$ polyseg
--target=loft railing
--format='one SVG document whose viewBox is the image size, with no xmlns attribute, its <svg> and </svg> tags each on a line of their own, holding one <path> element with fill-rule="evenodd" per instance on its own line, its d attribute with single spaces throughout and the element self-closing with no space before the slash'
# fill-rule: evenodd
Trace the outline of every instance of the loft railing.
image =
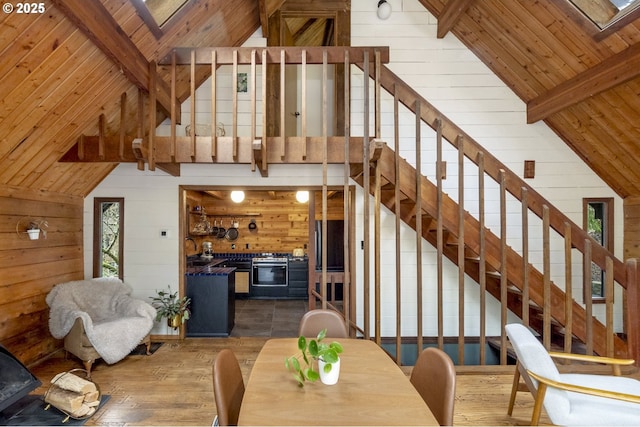
<svg viewBox="0 0 640 427">
<path fill-rule="evenodd" d="M 392 187 L 396 221 L 396 236 L 400 236 L 400 221 L 408 222 L 416 231 L 416 338 L 419 349 L 424 344 L 422 239 L 431 233 L 436 248 L 437 342 L 442 348 L 444 340 L 444 257 L 458 264 L 458 360 L 463 364 L 465 336 L 465 275 L 475 275 L 480 286 L 479 342 L 486 342 L 488 291 L 500 300 L 500 323 L 507 323 L 507 310 L 520 313 L 525 325 L 539 322 L 529 316 L 534 307 L 540 310 L 543 342 L 549 349 L 554 322 L 564 327 L 564 349 L 571 352 L 573 335 L 585 342 L 587 351 L 612 356 L 628 355 L 637 358 L 640 353 L 638 332 L 640 304 L 637 287 L 639 274 L 636 260 L 621 262 L 591 237 L 426 100 L 383 65 L 389 57 L 388 48 L 271 48 L 177 49 L 165 63 L 173 68 L 171 87 L 175 88 L 176 67 L 188 66 L 192 72 L 190 126 L 196 130 L 196 70 L 204 66 L 212 69 L 211 128 L 210 136 L 177 136 L 177 117 L 172 113 L 170 137 L 157 136 L 152 128 L 146 141 L 137 141 L 136 153 L 153 168 L 156 162 L 247 163 L 267 176 L 270 163 L 321 163 L 323 167 L 323 217 L 326 217 L 328 163 L 343 163 L 346 198 L 354 165 L 363 165 L 360 176 L 363 187 L 374 192 L 373 214 L 368 190 L 362 203 L 364 238 L 362 296 L 353 293 L 354 245 L 345 240 L 345 296 L 353 295 L 363 303 L 363 325 L 357 325 L 353 301 L 344 301 L 345 316 L 362 335 L 381 341 L 380 217 L 384 196 Z M 307 135 L 305 125 L 301 135 L 284 136 L 285 70 L 287 64 L 301 65 L 302 105 L 307 106 L 305 71 L 310 64 L 323 65 L 321 99 L 322 135 Z M 216 86 L 218 66 L 231 65 L 232 87 L 237 87 L 238 66 L 249 66 L 248 83 L 250 114 L 249 135 L 239 136 L 239 103 L 237 91 L 232 90 L 230 136 L 217 136 Z M 344 135 L 328 136 L 328 64 L 344 64 L 344 93 L 337 97 L 344 102 Z M 269 112 L 267 105 L 267 73 L 257 67 L 266 64 L 280 65 L 280 135 L 264 137 Z M 592 262 L 604 270 L 606 279 L 604 322 L 593 318 L 594 310 L 591 298 L 577 298 L 573 287 L 591 289 L 590 273 Z M 402 301 L 401 238 L 396 237 L 396 358 L 400 364 L 403 316 L 406 306 Z M 442 157 L 447 149 L 454 149 L 458 174 L 455 201 L 445 193 L 445 163 Z M 412 165 L 400 157 L 406 124 L 407 117 L 413 116 L 414 160 Z M 435 151 L 435 191 L 423 170 L 422 152 Z M 499 198 L 497 220 L 487 220 L 486 201 L 489 193 Z M 394 157 L 383 163 L 380 139 L 393 141 Z M 466 212 L 472 207 L 466 200 L 471 190 L 478 196 L 475 217 Z M 519 205 L 520 219 L 514 236 L 512 221 L 514 201 Z M 500 362 L 506 363 L 507 339 L 502 328 Z M 318 293 L 310 286 L 311 298 L 319 297 L 326 307 L 326 286 Z M 561 253 L 562 274 L 556 273 L 551 262 Z M 621 326 L 614 326 L 614 310 L 622 305 Z M 350 202 L 345 199 L 345 221 L 350 217 Z M 576 263 L 581 265 L 581 283 L 574 273 Z M 304 106 L 301 113 L 302 123 L 307 123 L 307 112 Z M 480 346 L 480 363 L 485 363 L 484 346 Z M 321 271 L 321 283 L 327 283 L 327 271 Z M 405 163 L 413 167 L 413 172 L 403 171 Z M 361 86 L 350 83 L 361 75 Z M 521 308 L 514 308 L 513 300 L 520 300 Z M 372 221 L 375 235 L 369 239 Z M 401 206 L 412 205 L 407 214 Z M 476 178 L 470 183 L 467 177 L 474 175 L 474 167 Z M 363 134 L 352 136 L 357 127 Z M 394 119 L 382 121 L 383 114 Z M 373 149 L 367 141 L 376 141 Z"/>
</svg>

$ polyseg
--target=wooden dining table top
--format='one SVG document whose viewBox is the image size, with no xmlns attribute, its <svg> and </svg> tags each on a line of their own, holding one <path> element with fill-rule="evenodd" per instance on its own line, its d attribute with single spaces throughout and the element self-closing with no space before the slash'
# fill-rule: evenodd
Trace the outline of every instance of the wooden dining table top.
<svg viewBox="0 0 640 427">
<path fill-rule="evenodd" d="M 284 365 L 285 358 L 299 353 L 296 337 L 268 340 L 256 359 L 247 383 L 238 421 L 239 425 L 410 425 L 437 426 L 438 422 L 419 394 L 399 367 L 381 348 L 372 341 L 360 339 L 338 339 L 345 349 L 340 355 L 341 363 L 339 381 L 334 385 L 325 385 L 320 382 L 306 382 L 304 387 L 299 387 L 297 381 Z"/>
</svg>

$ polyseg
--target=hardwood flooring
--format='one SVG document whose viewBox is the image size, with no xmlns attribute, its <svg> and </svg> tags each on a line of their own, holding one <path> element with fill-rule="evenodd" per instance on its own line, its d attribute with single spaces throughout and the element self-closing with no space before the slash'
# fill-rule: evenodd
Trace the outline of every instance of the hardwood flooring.
<svg viewBox="0 0 640 427">
<path fill-rule="evenodd" d="M 296 336 L 299 318 L 305 311 L 297 306 L 300 301 L 278 302 L 239 303 L 236 313 L 237 334 L 250 334 L 254 336 L 232 336 L 228 338 L 191 338 L 167 341 L 152 355 L 130 356 L 111 366 L 100 360 L 94 364 L 93 379 L 103 392 L 112 398 L 85 424 L 89 426 L 150 426 L 175 425 L 210 426 L 216 414 L 212 382 L 212 366 L 217 353 L 224 348 L 231 348 L 238 358 L 246 384 L 257 354 L 270 336 Z M 513 416 L 507 416 L 507 407 L 512 382 L 514 366 L 456 366 L 457 382 L 454 424 L 479 426 L 514 425 L 529 425 L 534 400 L 529 393 L 519 393 Z M 59 351 L 48 359 L 30 369 L 44 384 L 35 393 L 44 394 L 55 374 L 83 367 L 81 362 L 73 356 L 65 357 L 64 351 Z M 640 379 L 638 368 L 624 372 Z M 404 365 L 403 370 L 409 376 L 412 367 Z M 544 413 L 540 423 L 548 424 L 549 420 Z M 279 386 L 296 386 L 293 380 L 291 384 L 283 384 Z"/>
<path fill-rule="evenodd" d="M 210 425 L 216 413 L 213 392 L 211 367 L 216 354 L 223 348 L 232 348 L 238 359 L 246 382 L 254 362 L 262 346 L 268 337 L 193 338 L 165 342 L 152 356 L 130 356 L 112 366 L 100 361 L 96 362 L 93 372 L 93 378 L 103 393 L 111 396 L 110 400 L 87 422 L 88 426 L 196 425 L 201 426 Z M 454 424 L 459 425 L 528 425 L 534 399 L 527 393 L 520 393 L 513 417 L 509 417 L 506 413 L 514 366 L 501 367 L 458 367 Z M 46 391 L 49 381 L 55 374 L 81 367 L 81 363 L 71 355 L 67 360 L 62 351 L 30 370 L 43 382 L 43 386 L 35 392 L 42 394 Z M 409 374 L 412 367 L 403 367 L 405 373 Z"/>
</svg>

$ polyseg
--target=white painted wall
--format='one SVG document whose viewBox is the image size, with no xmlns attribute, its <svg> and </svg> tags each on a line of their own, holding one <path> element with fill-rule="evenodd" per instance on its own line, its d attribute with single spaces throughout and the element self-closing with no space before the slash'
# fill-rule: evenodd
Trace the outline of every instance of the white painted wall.
<svg viewBox="0 0 640 427">
<path fill-rule="evenodd" d="M 582 197 L 615 197 L 616 255 L 622 255 L 622 202 L 544 123 L 526 124 L 526 106 L 485 66 L 451 34 L 440 40 L 436 39 L 436 20 L 415 0 L 389 0 L 393 8 L 392 16 L 387 21 L 379 21 L 375 13 L 375 1 L 352 0 L 352 46 L 390 46 L 390 68 L 515 172 L 522 176 L 524 160 L 536 160 L 536 178 L 527 182 L 578 224 L 582 221 Z M 179 241 L 178 236 L 178 185 L 232 185 L 240 183 L 244 186 L 321 185 L 321 166 L 270 165 L 269 179 L 251 172 L 248 165 L 182 165 L 181 177 L 175 178 L 160 172 L 139 172 L 133 164 L 122 164 L 85 199 L 85 276 L 91 276 L 93 197 L 125 197 L 125 280 L 134 287 L 136 296 L 146 298 L 168 285 L 177 290 Z M 395 335 L 395 287 L 389 284 L 395 283 L 395 249 L 394 216 L 383 209 L 381 234 L 382 246 L 382 335 Z M 403 335 L 416 334 L 416 282 L 415 233 L 404 225 L 401 230 L 402 266 Z M 436 266 L 435 249 L 423 241 L 424 335 L 436 335 L 437 304 L 435 300 Z M 444 295 L 445 336 L 457 336 L 457 269 L 446 261 L 444 275 L 446 287 Z M 217 121 L 223 123 L 229 136 L 231 122 L 230 110 L 232 92 L 230 70 L 220 69 L 218 85 Z M 465 288 L 465 332 L 470 336 L 478 334 L 479 286 L 468 279 Z M 401 114 L 401 155 L 411 162 L 415 159 L 415 120 L 412 115 Z M 352 135 L 362 135 L 363 101 L 357 94 L 363 83 L 361 72 L 354 68 L 351 73 L 354 92 L 352 103 Z M 422 171 L 434 181 L 435 149 L 433 133 L 423 125 Z M 453 199 L 457 199 L 457 154 L 446 146 L 443 157 L 448 163 L 445 189 Z M 494 183 L 487 181 L 486 208 L 488 226 L 498 231 L 498 194 Z M 477 213 L 476 171 L 469 164 L 465 166 L 466 182 L 470 184 L 465 194 L 465 206 L 471 213 Z M 206 83 L 197 93 L 197 123 L 210 123 L 210 89 Z M 391 97 L 385 93 L 382 138 L 393 146 L 393 121 Z M 511 200 L 508 212 L 508 229 L 519 230 L 520 206 Z M 358 223 L 356 240 L 360 242 L 365 234 L 362 225 L 362 192 L 359 188 L 357 207 Z M 329 185 L 342 185 L 342 165 L 329 167 Z M 241 114 L 238 135 L 249 135 L 249 114 Z M 492 316 L 487 323 L 487 335 L 499 334 L 499 318 Z M 581 295 L 581 269 L 576 265 L 574 276 L 574 295 Z M 531 243 L 531 261 L 538 266 L 541 261 L 539 244 Z M 553 263 L 553 280 L 562 284 L 564 271 L 560 264 Z M 241 112 L 250 111 L 248 94 L 239 94 Z M 245 46 L 264 46 L 259 30 Z M 362 260 L 359 256 L 357 269 L 358 289 L 362 290 Z M 562 245 L 554 239 L 554 259 L 562 259 Z M 189 123 L 189 101 L 183 104 L 183 123 Z M 488 313 L 499 313 L 497 302 L 490 299 Z M 521 243 L 518 238 L 509 237 L 509 243 L 516 251 Z M 540 225 L 531 218 L 531 234 L 539 233 Z M 170 333 L 163 324 L 155 327 L 153 333 Z M 160 238 L 161 229 L 169 230 L 169 238 Z M 168 126 L 158 128 L 158 134 L 168 134 Z M 358 301 L 358 310 L 362 324 L 362 301 Z M 261 135 L 259 119 L 257 135 Z"/>
</svg>

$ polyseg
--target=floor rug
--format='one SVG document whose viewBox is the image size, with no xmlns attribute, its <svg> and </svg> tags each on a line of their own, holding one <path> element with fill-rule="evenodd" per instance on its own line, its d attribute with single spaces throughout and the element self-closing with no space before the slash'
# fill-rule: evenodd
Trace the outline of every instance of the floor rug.
<svg viewBox="0 0 640 427">
<path fill-rule="evenodd" d="M 47 410 L 43 409 L 48 405 L 44 402 L 42 395 L 28 395 L 6 409 L 0 415 L 0 425 L 15 426 L 82 426 L 90 418 L 79 420 L 71 418 L 67 421 L 63 423 L 66 415 L 52 406 Z M 98 411 L 110 399 L 110 395 L 102 395 Z"/>
<path fill-rule="evenodd" d="M 129 355 L 147 355 L 147 348 L 145 344 L 140 344 L 133 350 L 132 351 Z M 150 353 L 152 354 L 160 348 L 163 344 L 162 342 L 154 342 L 156 343 L 151 343 L 150 349 Z"/>
</svg>

